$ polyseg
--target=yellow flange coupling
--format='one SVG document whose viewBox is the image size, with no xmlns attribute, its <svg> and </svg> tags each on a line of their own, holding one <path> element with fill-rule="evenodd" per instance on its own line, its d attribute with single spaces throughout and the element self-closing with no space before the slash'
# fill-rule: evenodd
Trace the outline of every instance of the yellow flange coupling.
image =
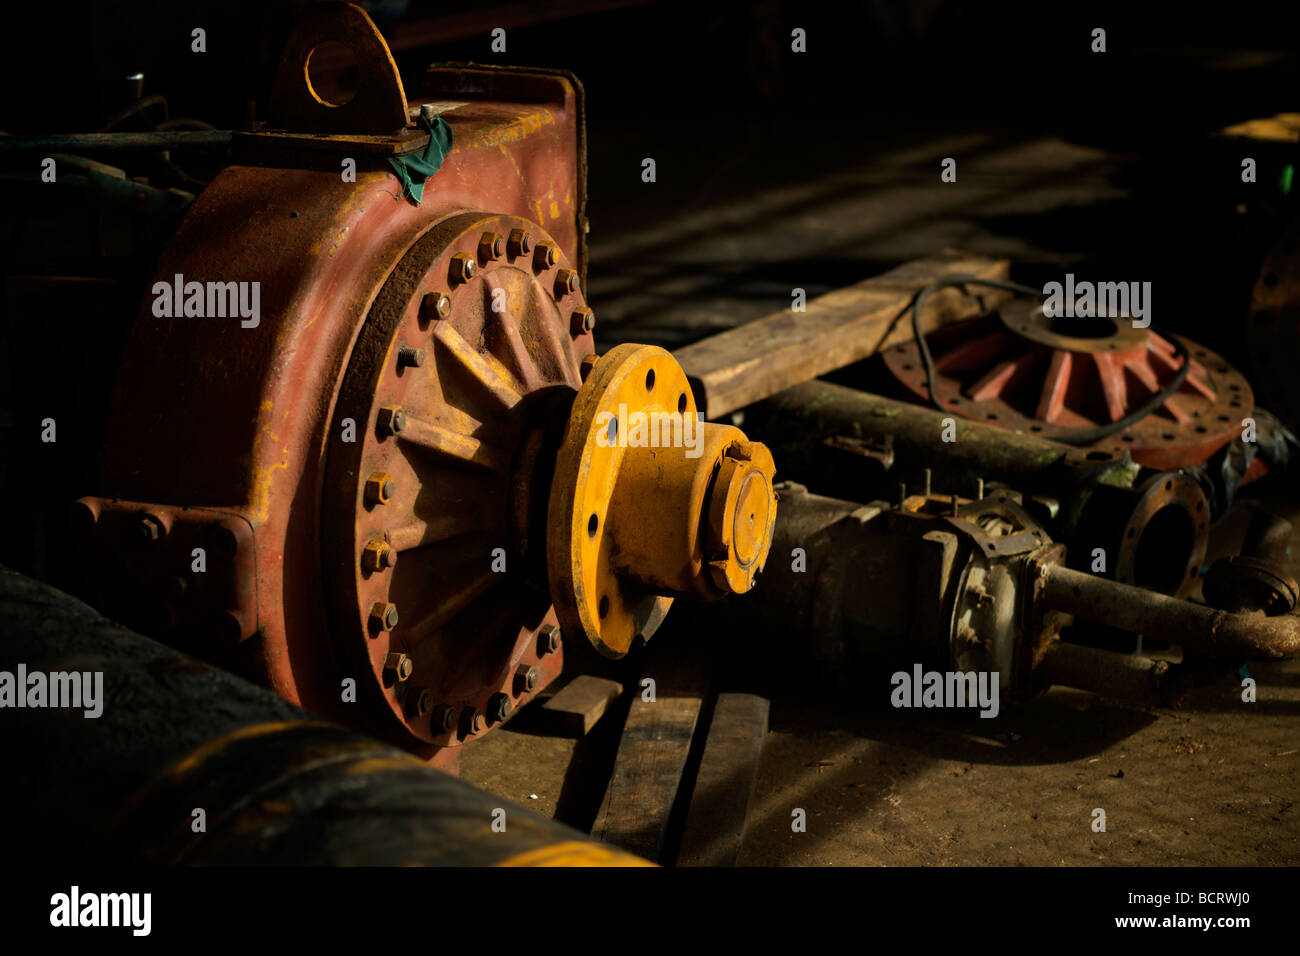
<svg viewBox="0 0 1300 956">
<path fill-rule="evenodd" d="M 614 658 L 626 654 L 637 637 L 650 638 L 676 595 L 710 599 L 749 591 L 766 560 L 775 524 L 774 465 L 770 451 L 735 427 L 701 421 L 685 373 L 669 352 L 657 347 L 628 344 L 615 347 L 591 365 L 574 403 L 557 458 L 548 509 L 547 560 L 552 596 L 562 629 L 580 629 L 601 653 Z"/>
</svg>

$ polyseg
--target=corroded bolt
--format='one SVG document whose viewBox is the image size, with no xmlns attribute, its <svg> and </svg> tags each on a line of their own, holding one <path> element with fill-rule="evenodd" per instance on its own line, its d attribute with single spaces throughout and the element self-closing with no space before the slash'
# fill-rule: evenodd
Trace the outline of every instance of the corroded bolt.
<svg viewBox="0 0 1300 956">
<path fill-rule="evenodd" d="M 364 488 L 364 496 L 367 503 L 372 504 L 383 504 L 389 501 L 395 490 L 395 484 L 392 478 L 386 473 L 381 471 L 372 473 L 366 481 Z"/>
<path fill-rule="evenodd" d="M 431 731 L 435 733 L 449 733 L 455 728 L 455 709 L 447 705 L 443 704 L 434 708 L 430 717 Z"/>
<path fill-rule="evenodd" d="M 576 271 L 569 269 L 559 269 L 556 274 L 554 285 L 554 294 L 556 298 L 562 298 L 579 290 L 579 278 Z"/>
<path fill-rule="evenodd" d="M 498 692 L 490 696 L 488 706 L 488 718 L 493 723 L 498 723 L 507 719 L 512 711 L 512 701 L 508 694 Z"/>
<path fill-rule="evenodd" d="M 598 360 L 598 356 L 592 354 L 584 356 L 580 361 L 580 365 L 579 369 L 581 380 L 585 381 L 593 369 Z"/>
<path fill-rule="evenodd" d="M 509 256 L 514 258 L 531 253 L 533 248 L 533 241 L 531 235 L 526 231 L 519 229 L 511 230 L 507 245 Z"/>
<path fill-rule="evenodd" d="M 371 540 L 366 544 L 362 557 L 362 564 L 365 569 L 374 572 L 380 571 L 393 567 L 397 560 L 397 553 L 387 542 L 380 540 Z"/>
<path fill-rule="evenodd" d="M 451 299 L 443 292 L 431 292 L 424 296 L 421 306 L 423 320 L 427 322 L 435 318 L 444 319 L 451 313 Z"/>
<path fill-rule="evenodd" d="M 408 696 L 408 700 L 412 700 L 411 706 L 415 716 L 422 717 L 428 715 L 432 711 L 434 704 L 433 694 L 427 689 L 420 689 L 419 692 L 411 697 Z"/>
<path fill-rule="evenodd" d="M 144 516 L 141 520 L 138 527 L 138 533 L 141 538 L 146 541 L 157 541 L 163 536 L 163 529 L 160 521 L 152 516 Z"/>
<path fill-rule="evenodd" d="M 473 707 L 466 707 L 461 713 L 461 736 L 465 737 L 483 732 L 486 728 L 486 720 L 482 712 Z"/>
<path fill-rule="evenodd" d="M 594 312 L 588 308 L 581 308 L 574 311 L 571 318 L 571 333 L 575 336 L 590 332 L 594 329 L 595 323 Z"/>
<path fill-rule="evenodd" d="M 377 428 L 381 436 L 387 437 L 398 434 L 405 428 L 406 422 L 405 413 L 400 406 L 393 405 L 381 407 L 377 416 Z"/>
<path fill-rule="evenodd" d="M 454 283 L 464 283 L 473 279 L 477 273 L 478 265 L 474 258 L 463 253 L 457 253 L 452 256 L 449 269 L 450 280 Z"/>
<path fill-rule="evenodd" d="M 424 349 L 404 346 L 399 349 L 397 360 L 399 367 L 423 367 L 425 360 L 425 353 Z"/>
<path fill-rule="evenodd" d="M 538 671 L 533 667 L 522 663 L 517 669 L 514 678 L 513 688 L 516 696 L 535 691 L 538 681 Z"/>
<path fill-rule="evenodd" d="M 558 249 L 554 243 L 548 242 L 542 242 L 537 245 L 534 253 L 533 266 L 535 271 L 542 271 L 554 267 L 558 261 Z"/>
<path fill-rule="evenodd" d="M 410 676 L 414 666 L 408 655 L 398 652 L 389 652 L 385 658 L 384 669 L 385 674 L 393 676 L 398 681 L 406 681 Z"/>
<path fill-rule="evenodd" d="M 490 231 L 483 233 L 478 246 L 478 257 L 485 262 L 498 259 L 503 255 L 505 242 L 500 235 Z"/>
<path fill-rule="evenodd" d="M 540 656 L 558 651 L 562 642 L 562 636 L 560 628 L 552 624 L 545 624 L 540 628 L 538 636 L 538 652 Z"/>
<path fill-rule="evenodd" d="M 372 605 L 369 615 L 369 622 L 374 631 L 391 631 L 397 626 L 399 618 L 397 607 L 393 603 L 385 602 L 376 602 Z"/>
</svg>

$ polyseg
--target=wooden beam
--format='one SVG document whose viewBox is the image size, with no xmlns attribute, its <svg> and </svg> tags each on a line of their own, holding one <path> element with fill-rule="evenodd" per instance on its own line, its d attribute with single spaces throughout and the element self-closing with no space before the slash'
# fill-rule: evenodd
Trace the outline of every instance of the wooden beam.
<svg viewBox="0 0 1300 956">
<path fill-rule="evenodd" d="M 719 694 L 714 710 L 693 792 L 677 861 L 677 866 L 700 866 L 735 867 L 742 846 L 768 726 L 769 702 L 761 697 L 745 694 Z"/>
<path fill-rule="evenodd" d="M 662 862 L 681 782 L 705 694 L 706 670 L 700 666 L 698 652 L 670 649 L 651 660 L 644 675 L 655 680 L 653 701 L 647 700 L 644 681 L 636 686 L 609 784 L 591 836 L 625 849 L 637 848 L 635 852 L 655 862 Z"/>
<path fill-rule="evenodd" d="M 712 420 L 788 388 L 868 357 L 882 348 L 912 338 L 909 304 L 917 291 L 939 279 L 962 275 L 1007 280 L 1010 260 L 989 258 L 951 251 L 907 263 L 881 275 L 809 300 L 806 313 L 792 313 L 789 308 L 676 350 L 674 354 L 691 381 L 699 411 Z M 1012 294 L 987 287 L 971 286 L 971 295 L 953 287 L 928 295 L 920 324 L 926 332 L 950 322 L 985 314 Z"/>
<path fill-rule="evenodd" d="M 540 710 L 545 728 L 559 734 L 574 737 L 584 737 L 604 714 L 609 706 L 621 695 L 623 688 L 619 682 L 589 675 L 579 675 L 543 704 Z"/>
</svg>

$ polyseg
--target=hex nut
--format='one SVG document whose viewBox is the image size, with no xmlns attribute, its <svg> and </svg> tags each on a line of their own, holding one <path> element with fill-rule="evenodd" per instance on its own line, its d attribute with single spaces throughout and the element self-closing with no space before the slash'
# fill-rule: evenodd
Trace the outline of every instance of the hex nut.
<svg viewBox="0 0 1300 956">
<path fill-rule="evenodd" d="M 517 696 L 533 692 L 537 687 L 539 676 L 536 668 L 522 663 L 515 672 L 513 685 L 514 693 Z"/>
<path fill-rule="evenodd" d="M 545 624 L 540 629 L 538 635 L 538 655 L 544 655 L 558 651 L 562 642 L 562 634 L 560 628 L 552 624 Z"/>
<path fill-rule="evenodd" d="M 449 277 L 452 283 L 466 283 L 474 278 L 478 270 L 478 264 L 474 258 L 464 253 L 456 253 L 451 258 L 449 269 Z"/>
<path fill-rule="evenodd" d="M 400 406 L 393 405 L 380 407 L 376 422 L 378 431 L 382 438 L 398 434 L 406 427 L 406 418 L 403 410 Z"/>
<path fill-rule="evenodd" d="M 476 708 L 471 706 L 465 708 L 461 714 L 460 732 L 462 737 L 466 737 L 484 732 L 487 725 L 485 716 Z"/>
<path fill-rule="evenodd" d="M 530 254 L 533 249 L 533 241 L 531 235 L 526 230 L 516 229 L 511 231 L 506 248 L 511 259 Z"/>
<path fill-rule="evenodd" d="M 554 294 L 556 298 L 563 298 L 578 291 L 579 287 L 579 277 L 575 270 L 568 269 L 559 269 L 556 274 L 554 285 Z"/>
<path fill-rule="evenodd" d="M 537 245 L 534 253 L 533 266 L 534 270 L 538 272 L 554 267 L 558 261 L 558 247 L 552 242 L 542 242 Z"/>
<path fill-rule="evenodd" d="M 571 318 L 571 332 L 575 337 L 590 332 L 594 330 L 595 322 L 594 314 L 592 310 L 584 307 L 574 311 Z"/>
<path fill-rule="evenodd" d="M 455 727 L 455 709 L 445 704 L 435 706 L 430 716 L 431 731 L 435 733 L 451 733 Z"/>
<path fill-rule="evenodd" d="M 161 521 L 152 515 L 145 515 L 140 521 L 138 528 L 138 533 L 142 540 L 149 542 L 159 541 L 165 532 Z"/>
<path fill-rule="evenodd" d="M 386 631 L 391 631 L 397 626 L 399 619 L 398 611 L 396 605 L 390 602 L 376 602 L 372 605 L 369 615 L 369 620 L 372 630 L 379 632 Z"/>
<path fill-rule="evenodd" d="M 445 319 L 451 314 L 451 299 L 443 292 L 432 292 L 425 295 L 421 303 L 422 317 L 426 322 L 434 318 Z"/>
<path fill-rule="evenodd" d="M 488 706 L 488 718 L 493 723 L 499 723 L 508 718 L 512 711 L 513 705 L 510 695 L 499 692 L 490 696 Z"/>
<path fill-rule="evenodd" d="M 483 233 L 478 246 L 478 257 L 485 262 L 491 261 L 501 258 L 504 252 L 505 242 L 499 234 L 490 231 Z"/>
<path fill-rule="evenodd" d="M 395 490 L 395 484 L 391 476 L 381 471 L 372 473 L 367 479 L 364 486 L 364 497 L 366 502 L 372 505 L 387 503 L 391 498 Z"/>
<path fill-rule="evenodd" d="M 405 681 L 410 677 L 413 669 L 413 663 L 408 655 L 398 652 L 389 652 L 385 658 L 384 671 L 386 675 L 390 675 L 398 681 Z"/>
<path fill-rule="evenodd" d="M 378 540 L 371 540 L 366 544 L 362 557 L 362 566 L 369 571 L 376 572 L 391 568 L 395 565 L 397 558 L 397 553 L 386 541 Z"/>
</svg>

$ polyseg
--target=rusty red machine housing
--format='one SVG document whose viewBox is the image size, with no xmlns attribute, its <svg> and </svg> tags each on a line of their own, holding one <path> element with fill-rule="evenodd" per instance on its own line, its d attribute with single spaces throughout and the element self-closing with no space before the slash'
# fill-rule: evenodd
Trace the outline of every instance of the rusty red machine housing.
<svg viewBox="0 0 1300 956">
<path fill-rule="evenodd" d="M 446 668 L 451 685 L 407 701 L 397 691 L 413 661 L 394 660 L 385 612 L 361 605 L 362 620 L 335 621 L 341 584 L 324 560 L 333 522 L 365 520 L 365 475 L 349 477 L 359 512 L 349 515 L 326 476 L 339 457 L 374 439 L 368 420 L 356 419 L 357 445 L 340 445 L 341 400 L 359 348 L 388 348 L 366 338 L 367 325 L 386 285 L 407 283 L 403 316 L 424 324 L 455 308 L 456 314 L 482 313 L 482 302 L 455 304 L 457 278 L 436 271 L 453 257 L 463 280 L 498 260 L 522 269 L 516 292 L 564 334 L 543 344 L 525 329 L 540 385 L 552 380 L 576 388 L 581 357 L 594 352 L 590 311 L 585 308 L 585 147 L 581 84 L 559 72 L 434 66 L 410 112 L 429 102 L 451 126 L 455 144 L 418 205 L 404 198 L 382 151 L 367 152 L 367 136 L 242 143 L 232 164 L 196 199 L 158 261 L 150 282 L 258 282 L 261 320 L 252 328 L 235 319 L 157 317 L 150 294 L 141 302 L 120 370 L 101 475 L 103 494 L 77 502 L 82 592 L 95 605 L 146 632 L 207 658 L 266 685 L 291 702 L 349 724 L 363 723 L 420 755 L 452 764 L 455 749 L 545 687 L 562 670 L 563 652 L 549 596 L 521 581 L 523 567 L 511 568 L 473 595 L 490 613 L 475 626 L 500 628 L 489 649 Z M 516 513 L 510 498 L 536 461 L 509 461 L 489 483 L 501 500 L 490 510 L 464 501 L 465 524 L 507 539 L 512 529 L 493 527 L 491 515 Z M 512 228 L 525 222 L 544 255 L 505 246 Z M 370 628 L 370 653 L 358 655 L 340 628 Z M 355 182 L 340 174 L 341 156 L 356 159 Z M 481 236 L 495 231 L 502 241 L 481 249 Z M 427 248 L 439 229 L 446 233 L 436 254 Z M 404 267 L 424 247 L 424 261 Z"/>
</svg>

